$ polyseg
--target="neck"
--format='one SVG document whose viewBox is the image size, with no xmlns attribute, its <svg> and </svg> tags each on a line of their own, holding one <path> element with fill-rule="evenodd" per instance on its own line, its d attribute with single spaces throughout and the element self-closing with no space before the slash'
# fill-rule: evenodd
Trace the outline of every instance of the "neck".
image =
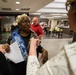
<svg viewBox="0 0 76 75">
<path fill-rule="evenodd" d="M 28 36 L 30 32 L 31 31 L 25 31 L 27 32 L 23 31 L 20 31 L 20 35 L 23 36 Z"/>
</svg>

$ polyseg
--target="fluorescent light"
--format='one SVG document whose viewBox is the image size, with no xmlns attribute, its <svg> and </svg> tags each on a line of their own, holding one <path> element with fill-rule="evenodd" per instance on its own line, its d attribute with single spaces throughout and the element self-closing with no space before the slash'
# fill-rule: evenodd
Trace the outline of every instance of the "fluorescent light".
<svg viewBox="0 0 76 75">
<path fill-rule="evenodd" d="M 65 8 L 65 4 L 59 3 L 51 3 L 47 5 L 44 7 L 56 8 Z"/>
<path fill-rule="evenodd" d="M 56 0 L 53 2 L 66 2 L 66 0 Z"/>
<path fill-rule="evenodd" d="M 16 4 L 20 4 L 21 3 L 17 1 Z"/>
<path fill-rule="evenodd" d="M 54 16 L 59 16 L 59 15 L 63 16 L 67 16 L 67 14 L 48 14 Z"/>
<path fill-rule="evenodd" d="M 41 13 L 28 13 L 31 15 L 41 15 Z"/>
<path fill-rule="evenodd" d="M 42 8 L 37 11 L 37 13 L 42 13 L 40 17 L 43 18 L 43 17 L 46 18 L 44 17 L 48 18 L 46 17 L 53 18 L 58 18 L 65 17 L 63 18 L 67 17 L 67 13 L 68 13 L 66 10 L 66 4 L 65 6 L 66 0 L 54 0 L 54 1 Z M 44 13 L 45 13 L 45 14 L 44 15 Z M 48 13 L 48 14 L 47 15 L 47 13 Z"/>
<path fill-rule="evenodd" d="M 62 14 L 49 14 L 53 16 L 61 15 Z"/>
<path fill-rule="evenodd" d="M 62 17 L 60 16 L 52 16 L 55 17 Z"/>
<path fill-rule="evenodd" d="M 66 9 L 62 10 L 64 9 L 41 9 L 36 12 L 45 12 L 49 13 L 47 12 L 54 13 L 52 12 L 59 13 L 67 13 Z"/>
</svg>

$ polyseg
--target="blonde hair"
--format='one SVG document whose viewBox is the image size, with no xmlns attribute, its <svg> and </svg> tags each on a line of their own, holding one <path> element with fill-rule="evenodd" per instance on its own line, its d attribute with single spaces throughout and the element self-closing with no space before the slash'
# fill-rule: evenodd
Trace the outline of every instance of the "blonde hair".
<svg viewBox="0 0 76 75">
<path fill-rule="evenodd" d="M 19 15 L 16 17 L 16 21 L 12 24 L 15 26 L 19 25 L 17 24 L 20 23 L 24 18 L 26 20 L 28 17 L 29 21 L 31 21 L 30 17 L 25 14 L 21 14 L 23 15 Z"/>
</svg>

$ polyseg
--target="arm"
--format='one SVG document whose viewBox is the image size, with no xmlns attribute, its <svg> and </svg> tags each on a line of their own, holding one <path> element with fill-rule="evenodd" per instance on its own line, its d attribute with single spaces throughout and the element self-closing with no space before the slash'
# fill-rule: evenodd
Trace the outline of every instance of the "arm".
<svg viewBox="0 0 76 75">
<path fill-rule="evenodd" d="M 29 56 L 28 57 L 27 66 L 26 75 L 35 75 L 36 71 L 39 69 L 40 65 L 38 59 L 37 60 L 36 48 L 39 42 L 39 40 L 37 39 L 31 38 L 30 43 Z"/>
<path fill-rule="evenodd" d="M 0 46 L 0 50 L 3 54 L 7 52 L 8 54 L 10 50 L 10 48 L 8 44 L 3 44 L 1 45 Z"/>
<path fill-rule="evenodd" d="M 37 56 L 36 52 L 36 48 L 39 42 L 39 39 L 37 39 L 31 38 L 30 43 L 29 56 L 32 55 L 33 55 Z"/>
<path fill-rule="evenodd" d="M 6 52 L 4 48 L 3 49 L 3 45 L 0 45 L 0 52 L 2 52 L 4 54 Z"/>
<path fill-rule="evenodd" d="M 43 33 L 42 35 L 39 35 L 38 37 L 40 40 L 43 36 Z"/>
</svg>

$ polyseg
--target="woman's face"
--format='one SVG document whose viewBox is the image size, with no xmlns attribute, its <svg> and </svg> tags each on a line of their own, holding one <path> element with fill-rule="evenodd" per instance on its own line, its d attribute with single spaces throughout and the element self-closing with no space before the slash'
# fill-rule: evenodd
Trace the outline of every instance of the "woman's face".
<svg viewBox="0 0 76 75">
<path fill-rule="evenodd" d="M 30 29 L 30 21 L 27 17 L 27 19 L 23 19 L 19 24 L 19 26 L 20 30 L 25 31 L 29 31 Z"/>
</svg>

